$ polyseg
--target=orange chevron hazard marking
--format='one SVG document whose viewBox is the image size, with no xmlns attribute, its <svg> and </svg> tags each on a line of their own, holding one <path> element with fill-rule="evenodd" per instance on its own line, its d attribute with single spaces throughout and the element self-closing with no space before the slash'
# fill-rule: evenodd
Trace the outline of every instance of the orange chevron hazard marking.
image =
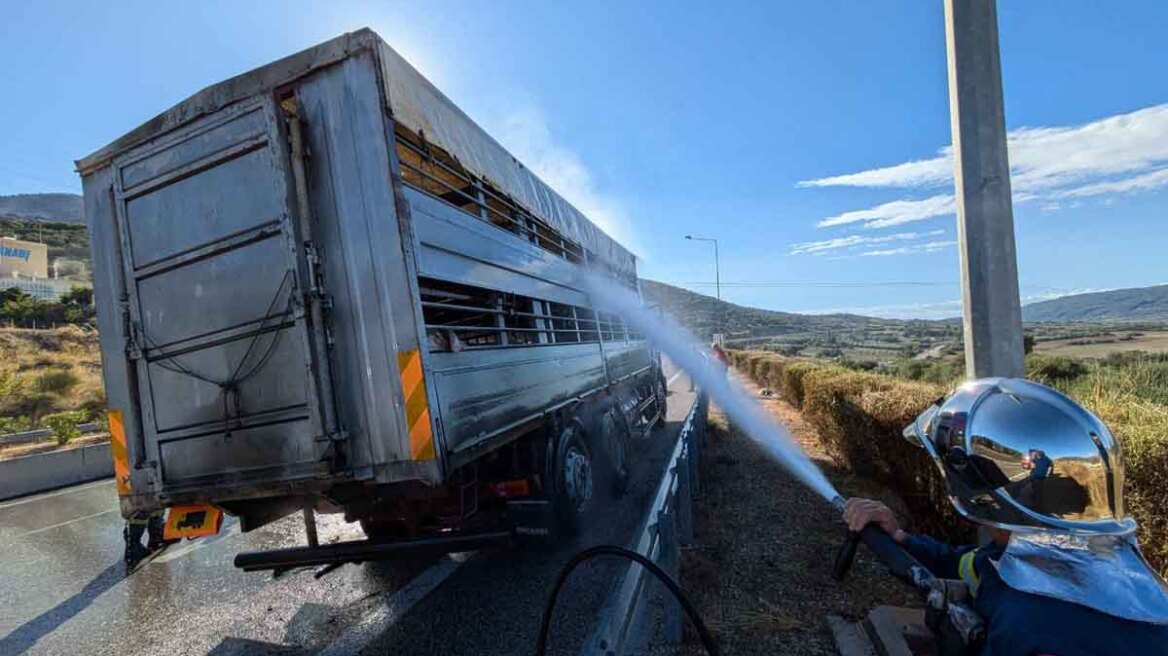
<svg viewBox="0 0 1168 656">
<path fill-rule="evenodd" d="M 399 366 L 403 392 L 405 400 L 406 422 L 408 428 L 411 456 L 413 460 L 433 460 L 436 456 L 433 438 L 433 433 L 419 350 L 410 350 L 398 353 Z"/>
<path fill-rule="evenodd" d="M 111 409 L 108 414 L 108 422 L 110 431 L 111 449 L 114 461 L 114 467 L 116 482 L 116 491 L 119 496 L 125 496 L 131 493 L 129 456 L 127 449 L 124 422 L 122 411 L 115 409 Z"/>
</svg>

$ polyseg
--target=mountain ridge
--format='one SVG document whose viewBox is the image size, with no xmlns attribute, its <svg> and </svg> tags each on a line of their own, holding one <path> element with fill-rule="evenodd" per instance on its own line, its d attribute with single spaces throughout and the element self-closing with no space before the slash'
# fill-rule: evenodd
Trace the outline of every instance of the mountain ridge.
<svg viewBox="0 0 1168 656">
<path fill-rule="evenodd" d="M 720 312 L 727 312 L 727 318 L 736 318 L 727 322 L 729 327 L 742 323 L 742 319 L 753 318 L 752 324 L 773 324 L 788 328 L 808 329 L 823 323 L 831 325 L 845 320 L 886 326 L 907 324 L 960 323 L 960 317 L 937 320 L 929 319 L 885 319 L 856 314 L 805 314 L 743 306 L 719 300 L 713 297 L 652 280 L 642 279 L 642 291 L 647 300 L 662 305 L 690 328 L 712 326 L 718 323 L 716 315 Z M 1153 321 L 1168 320 L 1168 284 L 1073 294 L 1022 306 L 1023 322 L 1030 323 Z M 726 306 L 718 311 L 719 304 Z"/>
<path fill-rule="evenodd" d="M 82 195 L 67 193 L 36 193 L 30 194 L 0 195 L 0 216 L 31 220 L 73 223 L 84 223 Z"/>
<path fill-rule="evenodd" d="M 1129 288 L 1070 295 L 1025 305 L 1022 309 L 1023 320 L 1028 323 L 1168 320 L 1168 284 L 1147 287 Z"/>
</svg>

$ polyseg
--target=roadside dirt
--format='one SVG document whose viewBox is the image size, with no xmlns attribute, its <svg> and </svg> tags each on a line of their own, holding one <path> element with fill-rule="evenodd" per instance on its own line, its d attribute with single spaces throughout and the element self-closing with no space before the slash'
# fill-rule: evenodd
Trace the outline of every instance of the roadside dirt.
<svg viewBox="0 0 1168 656">
<path fill-rule="evenodd" d="M 861 548 L 852 571 L 842 585 L 831 578 L 831 565 L 846 531 L 837 514 L 817 495 L 800 485 L 746 436 L 728 427 L 724 417 L 712 408 L 712 430 L 704 459 L 702 496 L 695 501 L 695 549 L 683 553 L 681 580 L 726 654 L 787 654 L 828 655 L 837 653 L 825 617 L 832 613 L 856 620 L 877 605 L 919 605 L 915 593 L 893 578 Z M 781 421 L 845 496 L 865 496 L 882 499 L 896 510 L 904 505 L 884 488 L 837 470 L 826 457 L 816 434 L 793 407 L 778 399 L 763 398 L 762 402 Z M 702 653 L 691 630 L 687 630 L 686 653 Z"/>
</svg>

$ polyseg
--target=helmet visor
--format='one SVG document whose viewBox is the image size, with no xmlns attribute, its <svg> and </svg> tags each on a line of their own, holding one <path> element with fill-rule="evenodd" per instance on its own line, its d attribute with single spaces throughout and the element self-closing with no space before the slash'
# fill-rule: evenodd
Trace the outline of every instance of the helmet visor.
<svg viewBox="0 0 1168 656">
<path fill-rule="evenodd" d="M 904 438 L 911 443 L 918 447 L 925 448 L 933 455 L 934 449 L 926 447 L 926 443 L 929 438 L 931 428 L 937 414 L 941 410 L 941 405 L 938 401 L 931 406 L 919 415 L 912 423 L 905 427 L 902 433 Z"/>
</svg>

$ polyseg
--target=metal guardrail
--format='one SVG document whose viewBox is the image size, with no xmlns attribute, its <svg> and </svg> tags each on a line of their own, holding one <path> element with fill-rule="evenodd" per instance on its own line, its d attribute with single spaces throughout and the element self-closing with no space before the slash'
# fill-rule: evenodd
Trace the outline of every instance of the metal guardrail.
<svg viewBox="0 0 1168 656">
<path fill-rule="evenodd" d="M 677 581 L 679 577 L 681 547 L 693 545 L 693 498 L 700 492 L 699 465 L 706 440 L 708 399 L 700 393 L 685 421 L 641 528 L 631 548 L 657 563 Z M 645 653 L 657 629 L 657 616 L 651 612 L 657 599 L 660 603 L 660 624 L 663 640 L 670 645 L 680 645 L 684 620 L 679 604 L 665 588 L 639 564 L 631 563 L 618 575 L 615 587 L 599 613 L 597 624 L 585 641 L 581 654 L 591 655 L 620 656 Z"/>
<path fill-rule="evenodd" d="M 0 435 L 0 446 L 18 445 L 46 440 L 52 437 L 53 433 L 51 429 L 39 429 L 35 430 Z M 85 434 L 97 432 L 100 429 L 96 423 L 84 423 L 77 426 L 81 433 Z"/>
</svg>

